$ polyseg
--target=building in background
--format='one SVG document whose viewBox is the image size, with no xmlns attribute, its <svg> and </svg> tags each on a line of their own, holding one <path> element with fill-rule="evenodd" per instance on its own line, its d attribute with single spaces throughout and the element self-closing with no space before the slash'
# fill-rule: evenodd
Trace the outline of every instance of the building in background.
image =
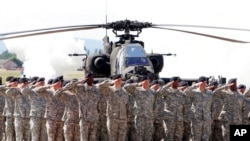
<svg viewBox="0 0 250 141">
<path fill-rule="evenodd" d="M 0 59 L 0 69 L 12 70 L 16 69 L 18 65 L 13 61 L 8 59 L 4 60 L 6 59 Z"/>
</svg>

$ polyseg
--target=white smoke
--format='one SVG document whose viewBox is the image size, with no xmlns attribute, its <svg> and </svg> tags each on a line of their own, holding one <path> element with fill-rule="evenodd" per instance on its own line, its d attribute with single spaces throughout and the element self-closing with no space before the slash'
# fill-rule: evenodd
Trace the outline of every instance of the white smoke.
<svg viewBox="0 0 250 141">
<path fill-rule="evenodd" d="M 8 49 L 9 50 L 17 54 L 17 57 L 23 61 L 24 73 L 27 77 L 37 76 L 44 77 L 47 79 L 52 78 L 59 75 L 64 75 L 69 72 L 75 70 L 82 65 L 82 60 L 81 62 L 82 57 L 71 57 L 67 54 L 74 53 L 84 53 L 84 42 L 79 40 L 75 40 L 71 33 L 61 33 L 59 34 L 54 34 L 38 36 L 23 38 L 8 40 L 4 41 Z"/>
</svg>

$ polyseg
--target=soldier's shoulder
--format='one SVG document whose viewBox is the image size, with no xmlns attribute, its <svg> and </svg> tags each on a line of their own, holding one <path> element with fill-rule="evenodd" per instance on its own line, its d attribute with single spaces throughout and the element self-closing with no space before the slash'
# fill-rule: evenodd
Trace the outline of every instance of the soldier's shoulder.
<svg viewBox="0 0 250 141">
<path fill-rule="evenodd" d="M 21 90 L 23 92 L 29 91 L 33 91 L 30 87 L 26 87 Z"/>
<path fill-rule="evenodd" d="M 98 92 L 99 91 L 99 87 L 98 86 L 94 84 L 92 87 L 92 91 Z"/>
<path fill-rule="evenodd" d="M 213 93 L 214 92 L 208 89 L 206 89 L 206 93 L 212 95 Z"/>
<path fill-rule="evenodd" d="M 67 95 L 71 95 L 73 93 L 71 91 L 67 90 L 65 91 L 63 91 L 61 92 Z"/>
<path fill-rule="evenodd" d="M 9 92 L 20 92 L 20 89 L 18 88 L 13 87 L 11 88 L 10 88 L 6 91 Z"/>
<path fill-rule="evenodd" d="M 77 84 L 76 89 L 78 89 L 78 92 L 80 90 L 81 91 L 85 91 L 86 90 L 86 86 L 83 84 Z"/>
</svg>

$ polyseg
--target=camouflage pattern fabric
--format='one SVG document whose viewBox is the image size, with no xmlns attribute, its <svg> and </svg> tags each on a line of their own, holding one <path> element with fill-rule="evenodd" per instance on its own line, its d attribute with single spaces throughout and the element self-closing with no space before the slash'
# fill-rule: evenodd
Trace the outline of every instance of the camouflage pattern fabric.
<svg viewBox="0 0 250 141">
<path fill-rule="evenodd" d="M 209 141 L 211 134 L 211 128 L 212 118 L 211 114 L 212 110 L 212 104 L 213 100 L 212 95 L 212 91 L 206 89 L 203 91 L 202 91 L 198 88 L 195 87 L 197 86 L 191 86 L 185 90 L 184 94 L 190 98 L 192 104 L 191 109 L 192 113 L 191 117 L 192 121 L 191 126 L 193 138 L 193 140 L 200 140 Z"/>
<path fill-rule="evenodd" d="M 63 136 L 63 126 L 64 124 L 62 120 L 64 113 L 65 106 L 63 102 L 58 99 L 54 96 L 56 92 L 56 91 L 49 89 L 47 88 L 49 87 L 43 86 L 45 87 L 40 87 L 36 89 L 36 91 L 40 96 L 46 100 L 46 111 L 44 116 L 46 119 L 46 127 L 48 139 L 48 141 L 61 141 L 64 139 Z"/>
<path fill-rule="evenodd" d="M 128 95 L 128 116 L 127 131 L 127 136 L 126 140 L 129 141 L 135 141 L 136 139 L 136 133 L 135 122 L 135 118 L 137 114 L 137 106 L 135 98 L 131 95 Z"/>
<path fill-rule="evenodd" d="M 6 117 L 5 126 L 5 134 L 6 136 L 5 137 L 6 141 L 14 141 L 15 140 L 15 136 L 14 121 L 14 117 Z"/>
<path fill-rule="evenodd" d="M 133 138 L 136 138 L 136 141 L 151 141 L 153 136 L 152 137 L 154 129 L 153 125 L 153 121 L 152 119 L 148 119 L 141 117 L 137 117 L 136 120 L 136 137 Z"/>
<path fill-rule="evenodd" d="M 100 101 L 98 105 L 99 115 L 99 120 L 97 126 L 97 140 L 100 141 L 108 141 L 108 137 L 107 124 L 107 116 L 106 111 L 107 103 L 105 98 L 102 94 L 100 100 Z"/>
<path fill-rule="evenodd" d="M 169 141 L 175 140 L 180 141 L 178 140 L 182 140 L 183 133 L 184 129 L 183 125 L 184 117 L 184 111 L 186 104 L 185 98 L 181 92 L 177 89 L 174 89 L 168 85 L 166 85 L 162 87 L 163 88 L 159 91 L 159 95 L 163 97 L 165 101 L 164 111 L 164 115 L 163 117 L 164 121 L 165 135 L 165 140 L 171 140 Z"/>
<path fill-rule="evenodd" d="M 161 97 L 157 97 L 154 108 L 154 116 L 155 114 L 154 125 L 153 140 L 155 141 L 159 141 L 163 139 L 164 139 L 165 133 L 164 125 L 163 120 L 164 104 L 164 99 Z"/>
<path fill-rule="evenodd" d="M 47 139 L 46 129 L 45 124 L 46 123 L 44 118 L 40 117 L 30 117 L 30 122 L 31 136 L 31 140 L 34 141 L 46 141 Z"/>
<path fill-rule="evenodd" d="M 222 131 L 222 122 L 218 120 L 214 120 L 214 122 L 212 126 L 212 135 L 210 140 L 213 141 L 222 141 L 223 140 Z"/>
<path fill-rule="evenodd" d="M 48 141 L 62 141 L 64 140 L 63 133 L 63 125 L 64 125 L 63 121 L 53 120 L 47 119 L 46 123 L 46 127 L 47 131 Z"/>
<path fill-rule="evenodd" d="M 248 90 L 244 93 L 243 100 L 244 100 L 243 103 L 243 119 L 242 124 L 245 125 L 250 125 L 250 88 L 248 88 Z"/>
<path fill-rule="evenodd" d="M 14 125 L 15 127 L 15 133 L 16 141 L 30 141 L 31 139 L 30 124 L 30 118 L 15 117 Z"/>
<path fill-rule="evenodd" d="M 228 85 L 225 85 L 218 88 L 214 91 L 213 97 L 217 98 L 221 98 L 223 101 L 224 106 L 223 107 L 218 119 L 222 121 L 222 130 L 223 140 L 228 141 L 229 141 L 230 136 L 229 134 L 230 130 L 229 125 L 238 125 L 242 124 L 242 120 L 243 102 L 243 96 L 237 91 L 231 91 L 228 87 Z"/>
<path fill-rule="evenodd" d="M 1 117 L 0 115 L 0 141 L 4 140 L 3 139 L 3 136 L 5 132 L 4 129 L 5 131 L 5 117 Z"/>
<path fill-rule="evenodd" d="M 15 133 L 16 141 L 23 141 L 21 140 L 29 141 L 31 140 L 30 123 L 29 125 L 30 119 L 29 115 L 30 113 L 30 101 L 29 101 L 27 93 L 25 92 L 26 88 L 22 89 L 16 88 L 10 88 L 11 93 L 8 94 L 13 98 L 13 99 L 15 103 L 14 112 L 14 114 L 13 114 L 15 118 L 14 121 Z"/>
<path fill-rule="evenodd" d="M 5 100 L 4 96 L 5 94 L 6 89 L 5 86 L 1 85 L 0 86 L 0 141 L 2 141 L 3 137 L 4 132 L 5 134 L 4 128 L 5 130 L 5 117 L 3 113 L 4 112 Z"/>
<path fill-rule="evenodd" d="M 219 116 L 223 106 L 223 100 L 219 98 L 214 98 L 212 106 L 212 118 L 214 118 L 213 121 L 212 129 L 211 140 L 214 141 L 219 141 L 223 140 L 222 133 L 222 123 L 219 119 Z"/>
<path fill-rule="evenodd" d="M 81 137 L 80 135 L 81 141 L 86 141 L 97 140 L 97 122 L 93 121 L 95 122 L 91 121 L 87 121 L 81 118 L 80 123 L 80 129 Z"/>
<path fill-rule="evenodd" d="M 153 128 L 154 114 L 153 108 L 155 101 L 156 97 L 151 89 L 147 90 L 146 90 L 141 87 L 136 86 L 138 85 L 137 83 L 131 84 L 125 84 L 123 88 L 127 91 L 128 94 L 130 94 L 135 97 L 137 108 L 137 113 L 135 119 L 136 138 L 136 140 L 146 140 L 151 141 L 153 136 L 154 126 Z"/>
<path fill-rule="evenodd" d="M 1 86 L 0 89 L 0 95 L 4 96 L 5 102 L 4 101 L 3 117 L 4 115 L 6 119 L 5 122 L 5 140 L 8 141 L 13 141 L 15 137 L 14 124 L 14 115 L 13 117 L 14 111 L 14 101 L 11 96 L 14 91 L 12 89 L 10 90 L 11 89 L 4 87 L 6 86 Z"/>
<path fill-rule="evenodd" d="M 127 122 L 126 120 L 114 119 L 108 118 L 107 123 L 108 134 L 109 136 L 109 141 L 124 141 L 126 140 L 127 130 Z"/>
<path fill-rule="evenodd" d="M 183 136 L 182 140 L 185 141 L 190 141 L 191 137 L 192 139 L 191 130 L 191 107 L 192 105 L 190 97 L 187 96 L 183 94 L 185 99 L 185 103 L 184 114 L 184 121 L 183 125 L 184 127 Z"/>
<path fill-rule="evenodd" d="M 76 91 L 76 94 L 79 105 L 79 109 L 80 109 L 79 113 L 80 117 L 80 125 L 81 141 L 83 141 L 96 140 L 97 136 L 97 127 L 99 120 L 99 112 L 98 107 L 100 103 L 100 100 L 101 96 L 96 87 L 97 86 L 88 86 L 85 84 L 79 84 L 75 87 Z"/>
<path fill-rule="evenodd" d="M 65 141 L 80 141 L 80 128 L 79 124 L 69 123 L 65 124 L 64 123 L 63 131 L 64 129 L 64 135 Z"/>
<path fill-rule="evenodd" d="M 78 139 L 76 138 L 81 139 L 79 138 L 78 138 L 80 134 L 79 135 L 80 131 L 79 122 L 80 121 L 79 116 L 79 106 L 77 100 L 77 99 L 74 93 L 70 91 L 60 91 L 60 90 L 56 92 L 54 96 L 63 102 L 65 106 L 64 114 L 62 118 L 62 119 L 64 122 L 64 128 L 63 126 L 64 131 L 64 135 L 65 141 L 73 141 Z"/>
<path fill-rule="evenodd" d="M 46 104 L 42 98 L 33 90 L 30 88 L 26 88 L 22 90 L 23 95 L 26 95 L 28 98 L 30 102 L 30 114 L 29 112 L 30 120 L 31 136 L 31 140 L 34 141 L 40 141 L 41 137 L 45 135 L 44 134 L 45 129 L 43 127 L 46 125 L 42 125 L 43 121 L 42 123 L 43 117 L 45 112 Z"/>
<path fill-rule="evenodd" d="M 125 141 L 127 132 L 127 126 L 128 114 L 127 116 L 128 110 L 128 96 L 125 91 L 121 88 L 117 89 L 115 87 L 107 85 L 108 84 L 102 83 L 104 84 L 100 84 L 99 87 L 101 92 L 105 97 L 107 101 L 107 126 L 109 138 L 109 141 L 115 141 L 117 140 L 121 141 Z"/>
</svg>

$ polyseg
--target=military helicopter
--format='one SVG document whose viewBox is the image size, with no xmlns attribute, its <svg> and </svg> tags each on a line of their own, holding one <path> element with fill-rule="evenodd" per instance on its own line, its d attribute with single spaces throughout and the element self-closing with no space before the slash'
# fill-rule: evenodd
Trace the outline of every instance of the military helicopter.
<svg viewBox="0 0 250 141">
<path fill-rule="evenodd" d="M 124 81 L 132 77 L 136 77 L 139 79 L 143 76 L 147 76 L 151 80 L 160 79 L 159 74 L 162 70 L 164 66 L 164 60 L 163 56 L 168 56 L 177 55 L 169 53 L 167 54 L 151 53 L 147 53 L 144 48 L 144 42 L 134 39 L 139 36 L 143 29 L 148 28 L 153 28 L 165 30 L 170 30 L 174 31 L 181 32 L 203 36 L 231 42 L 242 43 L 249 43 L 249 42 L 232 39 L 206 34 L 173 28 L 168 27 L 184 27 L 207 28 L 224 29 L 229 30 L 233 30 L 250 31 L 247 29 L 230 28 L 220 27 L 203 26 L 191 25 L 181 25 L 159 24 L 154 24 L 147 22 L 141 22 L 128 20 L 124 20 L 102 24 L 81 25 L 71 26 L 58 27 L 25 31 L 12 32 L 8 33 L 4 33 L 0 34 L 0 40 L 4 40 L 31 36 L 61 32 L 73 31 L 82 30 L 89 30 L 99 28 L 112 29 L 112 31 L 119 40 L 114 42 L 110 41 L 107 35 L 103 38 L 104 52 L 105 53 L 88 55 L 86 54 L 76 54 L 78 53 L 69 54 L 69 56 L 84 56 L 83 61 L 83 69 L 85 73 L 91 72 L 95 78 L 107 78 L 115 74 L 121 74 Z M 226 79 L 220 76 L 218 82 L 225 83 Z M 186 79 L 190 84 L 196 81 L 196 79 Z M 165 82 L 170 80 L 167 78 L 163 78 Z M 119 35 L 118 32 L 125 32 Z M 136 32 L 136 34 L 132 34 L 132 32 Z"/>
</svg>

